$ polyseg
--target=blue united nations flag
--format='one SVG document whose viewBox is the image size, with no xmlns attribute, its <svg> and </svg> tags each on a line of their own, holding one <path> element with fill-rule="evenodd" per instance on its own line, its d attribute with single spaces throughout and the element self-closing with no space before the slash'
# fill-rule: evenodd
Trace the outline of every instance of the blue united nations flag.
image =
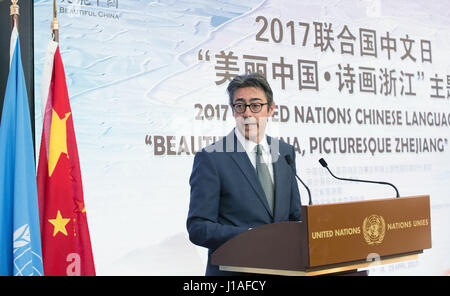
<svg viewBox="0 0 450 296">
<path fill-rule="evenodd" d="M 17 27 L 15 25 L 11 37 L 11 57 L 10 70 L 7 83 L 0 126 L 0 275 L 43 275 L 43 270 L 40 233 L 35 164 L 30 119 L 30 112 L 23 70 L 21 61 L 20 44 L 18 37 Z"/>
</svg>

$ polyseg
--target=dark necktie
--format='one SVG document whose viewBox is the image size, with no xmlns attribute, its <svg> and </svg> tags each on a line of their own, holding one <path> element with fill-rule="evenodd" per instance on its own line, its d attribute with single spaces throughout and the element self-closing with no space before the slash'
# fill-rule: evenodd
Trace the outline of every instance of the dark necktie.
<svg viewBox="0 0 450 296">
<path fill-rule="evenodd" d="M 267 166 L 263 161 L 261 146 L 259 143 L 256 147 L 256 171 L 261 184 L 266 196 L 269 206 L 269 207 L 273 214 L 274 204 L 274 186 L 269 170 Z"/>
</svg>

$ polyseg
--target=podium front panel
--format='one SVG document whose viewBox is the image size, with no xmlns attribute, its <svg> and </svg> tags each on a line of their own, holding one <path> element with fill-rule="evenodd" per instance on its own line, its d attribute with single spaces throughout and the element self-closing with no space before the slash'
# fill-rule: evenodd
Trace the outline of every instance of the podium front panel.
<svg viewBox="0 0 450 296">
<path fill-rule="evenodd" d="M 332 204 L 316 205 L 308 206 L 309 267 L 314 267 L 360 260 L 365 260 L 369 257 L 385 256 L 416 251 L 431 248 L 431 229 L 429 196 L 417 196 L 413 197 L 394 198 Z"/>
</svg>

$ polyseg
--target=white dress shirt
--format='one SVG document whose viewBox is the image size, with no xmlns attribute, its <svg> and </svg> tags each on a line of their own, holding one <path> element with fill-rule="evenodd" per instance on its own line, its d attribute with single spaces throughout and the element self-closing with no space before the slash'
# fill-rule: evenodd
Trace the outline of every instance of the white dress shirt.
<svg viewBox="0 0 450 296">
<path fill-rule="evenodd" d="M 245 150 L 253 166 L 256 171 L 256 149 L 257 143 L 246 139 L 236 127 L 235 129 L 235 133 L 238 140 L 241 144 Z M 265 134 L 259 144 L 261 145 L 262 151 L 262 157 L 263 161 L 267 166 L 273 183 L 274 185 L 274 176 L 273 171 L 272 158 L 266 136 Z"/>
</svg>

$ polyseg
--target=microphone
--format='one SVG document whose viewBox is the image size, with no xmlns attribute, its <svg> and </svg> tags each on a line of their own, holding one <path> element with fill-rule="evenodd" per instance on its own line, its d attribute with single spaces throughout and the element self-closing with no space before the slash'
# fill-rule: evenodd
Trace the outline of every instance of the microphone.
<svg viewBox="0 0 450 296">
<path fill-rule="evenodd" d="M 295 176 L 303 185 L 306 189 L 308 193 L 309 199 L 309 205 L 312 205 L 312 200 L 310 190 L 304 182 L 298 176 L 295 172 L 294 164 L 292 158 L 291 159 L 290 155 L 285 155 L 285 159 L 288 164 L 291 168 L 292 169 Z"/>
<path fill-rule="evenodd" d="M 341 178 L 334 175 L 328 167 L 327 163 L 326 162 L 322 157 L 319 161 L 320 164 L 329 171 L 329 172 L 334 178 L 345 181 L 350 181 L 359 182 L 372 183 L 386 185 L 392 186 L 395 189 L 396 193 L 396 197 L 398 198 L 400 197 L 399 193 L 397 189 L 393 184 L 386 182 L 376 181 L 362 180 L 345 178 Z"/>
</svg>

